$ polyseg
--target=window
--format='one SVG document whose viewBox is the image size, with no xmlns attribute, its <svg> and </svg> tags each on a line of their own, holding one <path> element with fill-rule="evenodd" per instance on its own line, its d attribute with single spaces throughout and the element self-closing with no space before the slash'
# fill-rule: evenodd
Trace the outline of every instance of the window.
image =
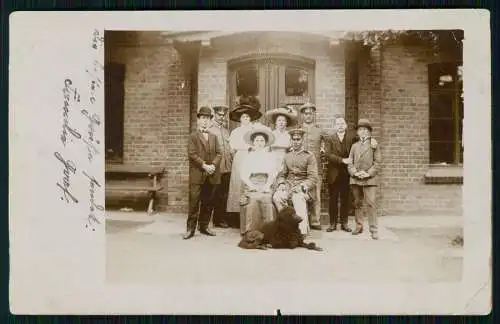
<svg viewBox="0 0 500 324">
<path fill-rule="evenodd" d="M 463 111 L 463 105 L 462 90 L 463 86 L 461 68 L 461 63 L 437 63 L 429 65 L 429 126 L 430 160 L 430 164 L 447 164 L 458 165 L 463 163 L 462 129 L 464 112 Z"/>
<path fill-rule="evenodd" d="M 258 93 L 258 86 L 259 80 L 258 75 L 258 71 L 256 66 L 248 66 L 237 70 L 236 75 L 236 80 L 237 96 L 256 96 Z"/>
<path fill-rule="evenodd" d="M 109 63 L 105 67 L 105 153 L 105 158 L 106 162 L 114 163 L 121 163 L 123 160 L 123 140 L 124 134 L 123 130 L 124 124 L 124 87 L 125 67 L 123 64 Z"/>
<path fill-rule="evenodd" d="M 285 72 L 285 88 L 286 96 L 308 96 L 308 71 L 300 68 L 294 67 L 286 67 Z"/>
</svg>

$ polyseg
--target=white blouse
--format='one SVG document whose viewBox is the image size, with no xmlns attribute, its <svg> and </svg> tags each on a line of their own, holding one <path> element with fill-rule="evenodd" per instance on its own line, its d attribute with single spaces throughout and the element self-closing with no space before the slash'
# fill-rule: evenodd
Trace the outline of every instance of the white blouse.
<svg viewBox="0 0 500 324">
<path fill-rule="evenodd" d="M 253 151 L 248 154 L 245 158 L 242 164 L 240 172 L 240 176 L 242 181 L 249 186 L 253 185 L 250 179 L 252 174 L 260 173 L 268 175 L 267 182 L 269 186 L 273 184 L 277 176 L 277 170 L 276 159 L 274 155 L 270 152 L 269 152 L 267 147 L 259 151 Z"/>
<path fill-rule="evenodd" d="M 287 130 L 281 131 L 280 131 L 276 129 L 272 131 L 272 132 L 275 137 L 275 141 L 271 147 L 271 148 L 275 149 L 276 148 L 282 149 L 286 149 L 290 147 L 291 145 L 291 138 L 288 131 Z"/>
</svg>

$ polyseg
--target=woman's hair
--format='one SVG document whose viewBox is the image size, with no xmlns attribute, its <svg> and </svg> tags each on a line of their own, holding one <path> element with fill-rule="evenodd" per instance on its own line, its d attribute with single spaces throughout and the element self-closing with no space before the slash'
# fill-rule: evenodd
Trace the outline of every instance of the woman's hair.
<svg viewBox="0 0 500 324">
<path fill-rule="evenodd" d="M 277 122 L 278 117 L 282 116 L 283 117 L 285 118 L 287 125 L 288 125 L 290 121 L 288 116 L 287 116 L 283 114 L 278 114 L 274 116 L 273 123 L 276 124 Z"/>
<path fill-rule="evenodd" d="M 253 134 L 250 137 L 251 142 L 253 142 L 257 136 L 261 136 L 264 137 L 264 138 L 266 142 L 266 145 L 269 141 L 269 139 L 267 134 L 262 132 L 257 132 Z"/>
</svg>

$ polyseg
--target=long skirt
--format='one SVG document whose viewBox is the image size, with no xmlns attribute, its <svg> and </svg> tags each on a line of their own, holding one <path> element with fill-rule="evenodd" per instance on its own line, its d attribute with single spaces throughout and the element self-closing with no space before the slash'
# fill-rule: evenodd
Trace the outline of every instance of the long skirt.
<svg viewBox="0 0 500 324">
<path fill-rule="evenodd" d="M 240 213 L 240 199 L 242 191 L 242 182 L 240 176 L 240 172 L 241 166 L 248 152 L 247 150 L 238 150 L 235 155 L 233 160 L 232 167 L 228 196 L 227 205 L 227 212 L 236 213 Z"/>
<path fill-rule="evenodd" d="M 264 224 L 273 220 L 275 216 L 275 213 L 272 198 L 272 192 L 268 192 L 266 193 L 258 191 L 250 192 L 245 184 L 243 184 L 243 193 L 240 202 L 241 206 L 240 221 L 240 230 L 242 234 L 248 231 L 257 230 Z M 255 185 L 260 188 L 264 186 L 267 180 L 267 175 L 261 174 L 257 175 L 252 175 L 249 180 Z"/>
</svg>

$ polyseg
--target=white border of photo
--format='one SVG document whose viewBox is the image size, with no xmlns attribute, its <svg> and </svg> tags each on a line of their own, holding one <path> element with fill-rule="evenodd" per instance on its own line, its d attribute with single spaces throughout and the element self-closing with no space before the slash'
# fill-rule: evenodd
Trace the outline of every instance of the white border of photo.
<svg viewBox="0 0 500 324">
<path fill-rule="evenodd" d="M 10 193 L 9 233 L 10 243 L 10 308 L 14 314 L 252 314 L 273 315 L 278 307 L 282 314 L 355 314 L 485 314 L 491 311 L 491 144 L 490 14 L 485 10 L 347 10 L 283 11 L 276 11 L 100 12 L 14 12 L 10 17 L 9 95 Z M 306 285 L 299 282 L 276 286 L 242 285 L 178 285 L 168 286 L 106 285 L 105 280 L 104 181 L 104 93 L 102 85 L 104 53 L 102 39 L 105 30 L 296 30 L 304 30 L 443 29 L 463 29 L 465 34 L 464 47 L 464 104 L 465 108 L 463 209 L 464 213 L 464 260 L 462 281 L 458 283 L 403 284 L 329 283 Z M 70 131 L 75 129 L 86 130 L 78 137 Z M 301 302 L 306 299 L 316 300 L 307 307 Z M 73 114 L 69 122 L 65 113 Z"/>
</svg>

